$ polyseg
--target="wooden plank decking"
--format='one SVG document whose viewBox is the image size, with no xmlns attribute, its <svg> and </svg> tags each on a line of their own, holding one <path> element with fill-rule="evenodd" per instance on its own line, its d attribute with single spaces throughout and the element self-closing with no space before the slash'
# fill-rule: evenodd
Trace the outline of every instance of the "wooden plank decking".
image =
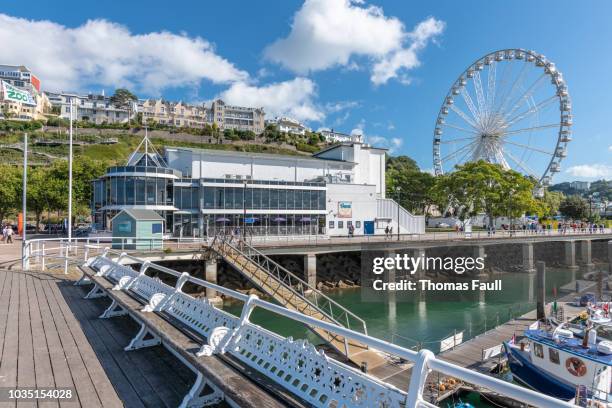
<svg viewBox="0 0 612 408">
<path fill-rule="evenodd" d="M 125 353 L 122 349 L 138 331 L 138 326 L 128 317 L 116 317 L 112 319 L 97 319 L 109 303 L 108 299 L 83 300 L 86 288 L 72 286 L 73 281 L 55 275 L 36 272 L 9 271 L 0 269 L 0 387 L 21 388 L 71 388 L 76 397 L 63 401 L 49 400 L 27 401 L 16 403 L 0 402 L 1 407 L 103 407 L 177 407 L 195 380 L 195 375 L 163 347 L 154 347 Z"/>
</svg>

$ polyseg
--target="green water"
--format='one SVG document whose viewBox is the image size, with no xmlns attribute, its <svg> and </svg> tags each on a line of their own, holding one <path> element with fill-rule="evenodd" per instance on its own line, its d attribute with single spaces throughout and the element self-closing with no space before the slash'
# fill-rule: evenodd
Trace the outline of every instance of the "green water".
<svg viewBox="0 0 612 408">
<path fill-rule="evenodd" d="M 535 309 L 536 274 L 507 273 L 494 276 L 502 281 L 502 291 L 426 292 L 425 297 L 419 300 L 418 295 L 407 293 L 397 294 L 394 302 L 389 300 L 385 294 L 379 294 L 380 302 L 363 302 L 361 289 L 344 289 L 331 292 L 327 295 L 366 321 L 369 335 L 391 341 L 394 333 L 398 335 L 393 338 L 395 343 L 408 347 L 413 347 L 419 344 L 435 352 L 439 352 L 439 340 L 457 332 L 464 330 L 464 341 L 528 311 Z M 256 309 L 251 317 L 251 321 L 277 333 L 295 338 L 307 338 L 314 342 L 320 341 L 302 325 L 264 310 Z M 572 281 L 572 271 L 561 269 L 547 268 L 546 278 L 547 298 L 552 299 L 553 290 Z M 239 315 L 241 308 L 240 303 L 224 307 L 232 313 Z"/>
<path fill-rule="evenodd" d="M 522 314 L 535 309 L 536 285 L 536 274 L 508 273 L 497 275 L 492 279 L 502 279 L 502 291 L 427 292 L 424 299 L 409 293 L 397 294 L 393 303 L 384 295 L 380 294 L 380 302 L 363 302 L 361 289 L 342 289 L 327 294 L 329 296 L 365 320 L 369 334 L 408 347 L 422 346 L 438 353 L 441 339 L 460 331 L 464 330 L 464 341 Z M 251 321 L 284 336 L 291 336 L 295 338 L 306 338 L 316 344 L 321 342 L 315 335 L 300 324 L 261 309 L 255 309 L 251 317 Z M 579 276 L 579 272 L 562 269 L 547 268 L 546 275 L 547 300 L 552 301 L 554 291 Z M 461 396 L 461 401 L 471 403 L 475 408 L 496 407 L 474 392 Z M 225 305 L 226 310 L 236 315 L 240 314 L 242 304 Z M 460 399 L 456 396 L 440 403 L 441 407 L 451 407 Z M 393 337 L 393 332 L 403 337 Z"/>
</svg>

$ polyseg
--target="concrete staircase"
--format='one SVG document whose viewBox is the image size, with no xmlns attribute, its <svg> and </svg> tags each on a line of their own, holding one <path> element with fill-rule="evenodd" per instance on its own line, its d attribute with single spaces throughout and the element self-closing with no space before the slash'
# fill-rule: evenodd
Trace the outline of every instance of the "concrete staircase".
<svg viewBox="0 0 612 408">
<path fill-rule="evenodd" d="M 240 272 L 262 291 L 273 298 L 276 302 L 289 309 L 298 311 L 314 318 L 339 325 L 367 334 L 365 322 L 346 308 L 331 299 L 286 269 L 243 241 L 220 236 L 216 236 L 209 248 L 235 269 Z M 309 327 L 312 331 L 356 365 L 360 366 L 364 363 L 370 368 L 379 366 L 385 363 L 384 356 L 359 343 L 315 327 Z"/>
</svg>

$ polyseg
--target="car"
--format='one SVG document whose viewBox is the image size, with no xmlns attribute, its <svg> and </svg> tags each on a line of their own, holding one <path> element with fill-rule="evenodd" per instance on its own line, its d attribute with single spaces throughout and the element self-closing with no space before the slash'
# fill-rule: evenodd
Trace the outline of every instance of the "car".
<svg viewBox="0 0 612 408">
<path fill-rule="evenodd" d="M 595 295 L 591 292 L 587 292 L 580 297 L 580 306 L 586 306 L 590 303 L 596 303 L 596 299 Z"/>
<path fill-rule="evenodd" d="M 449 224 L 444 222 L 441 222 L 437 224 L 436 227 L 441 228 L 449 228 L 450 226 Z"/>
</svg>

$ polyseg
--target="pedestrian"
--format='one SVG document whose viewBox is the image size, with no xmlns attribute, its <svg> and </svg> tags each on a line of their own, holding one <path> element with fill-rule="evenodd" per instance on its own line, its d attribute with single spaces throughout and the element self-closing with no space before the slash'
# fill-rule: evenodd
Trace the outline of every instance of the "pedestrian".
<svg viewBox="0 0 612 408">
<path fill-rule="evenodd" d="M 390 233 L 389 225 L 387 225 L 385 229 L 385 239 L 388 239 L 389 237 L 389 231 Z"/>
<path fill-rule="evenodd" d="M 352 238 L 354 234 L 354 226 L 351 224 L 349 227 L 349 238 Z"/>
<path fill-rule="evenodd" d="M 7 228 L 7 234 L 6 243 L 13 243 L 12 237 L 14 233 L 14 232 L 11 226 L 9 225 Z"/>
<path fill-rule="evenodd" d="M 4 225 L 2 231 L 2 241 L 6 242 L 7 234 L 7 225 Z"/>
<path fill-rule="evenodd" d="M 389 233 L 389 237 L 391 240 L 393 233 L 393 226 L 390 226 Z"/>
</svg>

